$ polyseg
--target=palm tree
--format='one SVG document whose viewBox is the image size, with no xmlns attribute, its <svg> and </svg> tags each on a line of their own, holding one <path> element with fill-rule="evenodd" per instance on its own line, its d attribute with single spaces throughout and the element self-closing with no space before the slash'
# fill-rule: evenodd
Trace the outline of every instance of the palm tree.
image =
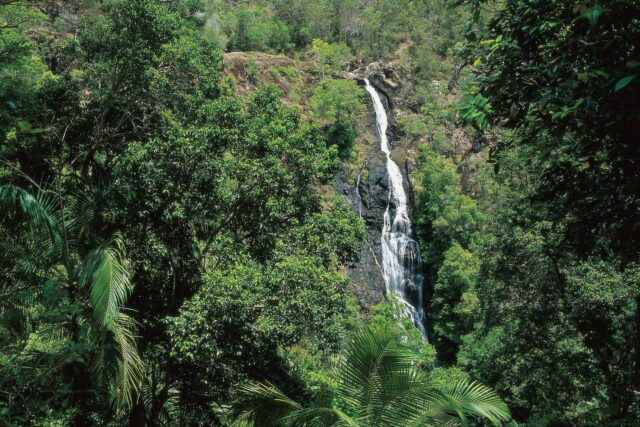
<svg viewBox="0 0 640 427">
<path fill-rule="evenodd" d="M 134 320 L 124 312 L 124 305 L 133 288 L 130 278 L 129 266 L 124 253 L 122 238 L 117 234 L 105 240 L 94 234 L 91 228 L 92 216 L 95 211 L 93 198 L 88 193 L 69 195 L 60 190 L 40 188 L 35 196 L 15 185 L 2 185 L 0 189 L 0 217 L 16 224 L 27 224 L 30 236 L 35 243 L 31 245 L 40 266 L 44 265 L 47 276 L 43 283 L 55 287 L 66 294 L 70 306 L 80 308 L 73 311 L 70 321 L 61 325 L 71 341 L 87 349 L 81 358 L 89 358 L 94 381 L 108 390 L 111 403 L 118 409 L 130 408 L 134 397 L 139 393 L 143 372 L 143 365 L 137 350 L 135 335 L 136 324 Z M 73 372 L 74 394 L 71 401 L 79 395 L 86 394 L 86 373 L 83 361 L 79 361 L 68 371 Z M 26 265 L 25 270 L 29 270 L 29 260 L 15 260 Z"/>
<path fill-rule="evenodd" d="M 310 426 L 343 426 L 362 427 L 367 426 L 386 427 L 451 426 L 468 425 L 469 419 L 482 418 L 494 425 L 502 425 L 510 420 L 509 409 L 490 388 L 466 380 L 445 384 L 431 380 L 427 372 L 420 369 L 416 354 L 397 342 L 399 338 L 391 331 L 379 327 L 368 329 L 359 334 L 347 348 L 335 371 L 336 393 L 329 401 L 319 400 L 306 407 L 293 400 L 269 383 L 253 383 L 241 388 L 235 407 L 239 414 L 234 423 L 234 427 Z"/>
</svg>

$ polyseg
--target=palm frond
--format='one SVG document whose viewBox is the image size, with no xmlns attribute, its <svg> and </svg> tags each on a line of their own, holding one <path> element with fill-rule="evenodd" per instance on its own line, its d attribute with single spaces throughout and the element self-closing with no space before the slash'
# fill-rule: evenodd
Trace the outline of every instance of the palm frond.
<svg viewBox="0 0 640 427">
<path fill-rule="evenodd" d="M 331 408 L 319 406 L 310 406 L 312 407 L 302 409 L 295 411 L 283 418 L 284 425 L 295 427 L 327 427 L 331 426 L 340 427 L 361 427 L 369 424 L 363 424 L 358 420 L 346 414 L 338 408 Z"/>
<path fill-rule="evenodd" d="M 97 190 L 94 188 L 90 188 L 84 191 L 75 193 L 69 199 L 67 211 L 69 235 L 69 239 L 76 243 L 83 244 L 81 243 L 90 242 L 94 244 L 101 244 L 102 242 L 100 238 L 94 234 L 92 226 L 97 212 Z"/>
<path fill-rule="evenodd" d="M 301 405 L 288 397 L 276 387 L 269 383 L 255 383 L 242 386 L 239 390 L 240 394 L 234 405 L 239 411 L 239 415 L 231 425 L 235 427 L 269 427 L 286 425 L 284 419 L 293 412 L 303 409 Z"/>
<path fill-rule="evenodd" d="M 80 268 L 79 277 L 81 283 L 89 287 L 89 298 L 93 312 L 93 319 L 102 341 L 99 356 L 94 364 L 97 379 L 109 386 L 113 404 L 118 408 L 132 407 L 133 399 L 140 391 L 144 369 L 142 360 L 138 354 L 135 335 L 136 325 L 134 320 L 122 311 L 127 299 L 133 288 L 127 261 L 124 255 L 123 242 L 118 235 L 111 239 L 89 253 Z"/>
<path fill-rule="evenodd" d="M 416 366 L 404 366 L 399 369 L 382 369 L 379 376 L 379 385 L 376 393 L 369 404 L 371 421 L 373 425 L 387 425 L 394 426 L 402 423 L 415 415 L 417 406 L 412 401 L 416 395 L 416 391 L 421 389 L 425 373 L 421 371 Z"/>
<path fill-rule="evenodd" d="M 496 425 L 500 425 L 510 419 L 510 414 L 507 406 L 492 389 L 483 385 L 470 381 L 461 381 L 443 386 L 440 390 L 456 408 L 456 412 L 462 412 L 469 415 L 483 418 Z"/>
<path fill-rule="evenodd" d="M 468 381 L 461 381 L 450 384 L 443 384 L 431 381 L 425 371 L 420 370 L 416 354 L 398 343 L 398 337 L 391 331 L 379 328 L 370 328 L 357 335 L 347 349 L 336 371 L 338 387 L 336 400 L 322 406 L 317 401 L 304 408 L 270 384 L 255 384 L 244 386 L 236 406 L 242 411 L 233 426 L 240 427 L 316 427 L 335 426 L 422 427 L 427 425 L 450 426 L 468 425 L 468 418 L 481 418 L 495 425 L 501 425 L 510 420 L 509 409 L 490 388 Z"/>
<path fill-rule="evenodd" d="M 180 397 L 180 391 L 172 386 L 169 374 L 162 368 L 164 361 L 165 352 L 159 347 L 151 346 L 143 356 L 147 362 L 140 397 L 145 408 L 155 408 L 156 418 L 153 422 L 159 427 L 176 427 L 180 425 L 181 414 Z M 220 407 L 218 407 L 221 412 L 225 411 Z"/>
<path fill-rule="evenodd" d="M 45 232 L 54 246 L 60 247 L 62 240 L 58 226 L 58 211 L 53 199 L 40 192 L 36 198 L 24 189 L 13 185 L 8 184 L 0 186 L 0 213 L 4 216 L 11 211 L 19 216 L 20 221 L 28 222 L 36 229 Z"/>
<path fill-rule="evenodd" d="M 363 425 L 339 409 L 319 406 L 313 406 L 293 411 L 281 419 L 282 424 L 291 427 L 324 427 L 333 426 L 360 427 Z"/>
<path fill-rule="evenodd" d="M 380 397 L 379 391 L 382 386 L 381 381 L 383 372 L 407 371 L 411 369 L 415 361 L 415 355 L 406 348 L 398 344 L 397 337 L 389 330 L 378 328 L 369 328 L 356 336 L 345 352 L 342 362 L 339 366 L 337 373 L 339 380 L 339 390 L 341 397 L 355 407 L 367 406 L 373 401 Z"/>
<path fill-rule="evenodd" d="M 427 381 L 411 404 L 420 406 L 422 413 L 413 425 L 423 425 L 422 421 L 426 420 L 440 424 L 451 423 L 456 420 L 459 425 L 468 425 L 467 417 L 482 418 L 496 426 L 502 425 L 510 420 L 511 416 L 507 406 L 491 388 L 468 380 L 464 380 L 446 384 L 431 383 Z"/>
<path fill-rule="evenodd" d="M 120 309 L 125 303 L 133 288 L 130 278 L 127 261 L 124 255 L 122 238 L 116 236 L 90 252 L 81 266 L 79 276 L 81 283 L 90 286 L 90 300 L 96 322 L 106 327 L 115 322 L 119 315 Z"/>
<path fill-rule="evenodd" d="M 137 349 L 135 332 L 136 326 L 135 321 L 124 313 L 118 313 L 118 318 L 99 333 L 100 341 L 98 355 L 93 362 L 93 369 L 97 381 L 108 388 L 112 405 L 117 409 L 126 409 L 132 406 L 134 398 L 140 392 L 144 370 L 144 366 Z"/>
<path fill-rule="evenodd" d="M 174 388 L 169 388 L 166 392 L 166 398 L 161 402 L 161 406 L 158 412 L 156 422 L 159 427 L 176 427 L 180 425 L 180 391 Z M 158 397 L 155 396 L 150 383 L 148 381 L 144 381 L 142 391 L 142 396 L 145 407 L 150 408 L 154 405 L 154 399 Z"/>
</svg>

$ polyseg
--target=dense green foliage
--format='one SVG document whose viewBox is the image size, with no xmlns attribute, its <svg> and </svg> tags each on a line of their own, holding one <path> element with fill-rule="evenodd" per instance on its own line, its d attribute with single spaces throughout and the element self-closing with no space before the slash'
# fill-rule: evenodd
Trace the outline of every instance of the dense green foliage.
<svg viewBox="0 0 640 427">
<path fill-rule="evenodd" d="M 311 51 L 320 66 L 322 77 L 327 73 L 339 71 L 343 68 L 343 66 L 351 60 L 351 53 L 349 47 L 342 43 L 334 44 L 328 43 L 320 39 L 313 40 Z"/>
<path fill-rule="evenodd" d="M 620 0 L 604 6 L 587 2 L 551 2 L 535 5 L 524 2 L 514 2 L 500 9 L 489 22 L 486 32 L 469 34 L 470 39 L 483 39 L 478 43 L 469 43 L 469 53 L 474 59 L 479 90 L 493 107 L 488 119 L 494 123 L 504 121 L 503 126 L 517 130 L 517 144 L 528 147 L 541 163 L 544 175 L 536 194 L 555 222 L 568 221 L 565 231 L 568 242 L 583 255 L 593 251 L 633 254 L 638 252 L 637 241 L 624 238 L 638 232 L 638 215 L 640 179 L 634 162 L 640 154 L 636 140 L 640 113 L 635 98 L 637 93 L 638 57 L 635 48 L 640 40 L 637 3 Z"/>
<path fill-rule="evenodd" d="M 355 0 L 244 0 L 233 2 L 222 0 L 210 0 L 207 4 L 205 19 L 209 34 L 230 50 L 256 50 L 284 52 L 311 46 L 326 47 L 322 42 L 343 43 L 364 57 L 384 57 L 392 53 L 406 38 L 414 38 L 418 45 L 421 68 L 438 68 L 438 59 L 431 55 L 425 57 L 424 53 L 434 50 L 441 54 L 445 53 L 452 40 L 459 39 L 458 26 L 462 23 L 454 18 L 465 12 L 460 9 L 449 8 L 446 1 L 374 0 L 365 3 Z"/>
<path fill-rule="evenodd" d="M 322 204 L 316 187 L 329 181 L 337 165 L 337 152 L 316 128 L 304 122 L 297 111 L 281 105 L 277 89 L 266 86 L 241 102 L 220 89 L 221 56 L 216 45 L 202 34 L 203 21 L 194 17 L 198 2 L 110 1 L 80 17 L 76 34 L 57 33 L 57 22 L 21 3 L 0 6 L 9 25 L 3 36 L 5 69 L 3 105 L 1 164 L 3 213 L 2 234 L 2 391 L 0 419 L 9 424 L 91 425 L 180 423 L 210 425 L 220 420 L 211 405 L 227 401 L 234 386 L 244 380 L 265 378 L 254 362 L 257 356 L 282 382 L 295 381 L 283 349 L 298 345 L 328 357 L 358 318 L 346 278 L 337 268 L 357 259 L 364 234 L 362 222 L 338 199 Z M 236 341 L 244 332 L 246 351 L 241 351 Z M 23 31 L 36 27 L 38 38 Z M 209 330 L 217 322 L 227 326 Z"/>
<path fill-rule="evenodd" d="M 53 393 L 53 398 L 68 394 L 69 404 L 81 406 L 89 397 L 86 388 L 95 387 L 106 394 L 115 408 L 119 410 L 129 407 L 139 391 L 143 370 L 135 339 L 136 322 L 122 309 L 132 291 L 131 276 L 120 236 L 105 240 L 90 234 L 88 213 L 93 200 L 85 195 L 75 197 L 51 190 L 40 190 L 37 198 L 17 186 L 5 185 L 0 187 L 0 204 L 7 224 L 20 230 L 16 235 L 26 237 L 23 248 L 31 252 L 21 254 L 13 269 L 7 270 L 7 284 L 13 285 L 18 294 L 13 294 L 8 286 L 3 309 L 3 338 L 9 344 L 2 361 L 3 386 L 12 390 L 15 398 L 26 400 L 51 398 L 50 393 L 42 391 L 50 380 L 62 390 Z M 43 371 L 25 375 L 22 371 L 41 364 L 64 365 L 69 378 L 67 383 Z M 1 243 L 8 256 L 16 251 L 17 243 L 10 240 Z M 11 334 L 22 335 L 24 342 L 11 340 Z M 68 416 L 83 417 L 87 414 L 62 413 L 63 419 Z M 33 333 L 28 333 L 30 326 L 40 325 Z M 41 417 L 42 409 L 34 408 Z M 25 423 L 29 418 L 17 418 Z"/>
<path fill-rule="evenodd" d="M 335 215 L 315 214 L 303 227 L 296 227 L 277 244 L 278 248 L 271 261 L 262 266 L 244 258 L 228 270 L 207 274 L 202 287 L 192 299 L 183 305 L 178 316 L 169 319 L 169 334 L 172 344 L 171 358 L 180 371 L 190 418 L 192 423 L 196 417 L 202 418 L 211 408 L 211 400 L 218 402 L 229 398 L 235 387 L 248 379 L 265 379 L 282 383 L 291 375 L 286 356 L 280 349 L 301 345 L 312 354 L 327 357 L 339 348 L 341 340 L 357 319 L 357 312 L 346 277 L 334 269 L 338 262 L 350 263 L 359 255 L 364 230 L 360 221 L 339 203 L 328 213 Z M 289 378 L 289 389 L 304 387 Z"/>
<path fill-rule="evenodd" d="M 395 0 L 122 0 L 54 2 L 17 0 L 0 3 L 0 425 L 67 426 L 224 426 L 243 413 L 247 424 L 278 425 L 320 425 L 406 425 L 425 412 L 430 425 L 459 424 L 478 415 L 501 425 L 511 416 L 525 426 L 634 425 L 640 422 L 640 183 L 639 160 L 640 6 L 632 0 L 591 1 Z M 393 154 L 410 176 L 411 211 L 425 266 L 428 343 L 393 299 L 371 307 L 357 304 L 347 272 L 362 257 L 366 224 L 332 188 L 337 170 L 366 172 L 367 98 L 354 80 L 344 80 L 354 69 L 371 71 L 373 82 L 384 86 L 394 109 L 391 119 Z M 237 81 L 223 63 L 223 51 L 285 53 L 289 59 L 251 52 Z M 463 402 L 479 394 L 475 405 Z M 278 64 L 266 71 L 259 64 Z"/>
<path fill-rule="evenodd" d="M 430 312 L 433 328 L 433 339 L 441 359 L 448 362 L 453 362 L 462 336 L 469 332 L 473 323 L 472 317 L 477 301 L 474 290 L 478 267 L 477 257 L 468 249 L 474 245 L 478 223 L 483 217 L 475 201 L 461 191 L 459 174 L 454 163 L 444 155 L 439 154 L 429 147 L 425 146 L 419 159 L 422 166 L 416 173 L 418 198 L 416 203 L 418 236 L 423 243 L 422 254 L 429 273 L 429 279 L 433 286 L 433 293 Z"/>
<path fill-rule="evenodd" d="M 315 118 L 321 124 L 329 142 L 337 146 L 342 157 L 348 157 L 356 136 L 356 132 L 354 116 L 363 109 L 361 98 L 365 92 L 353 81 L 343 80 L 323 79 L 315 90 L 310 100 L 310 104 Z"/>
<path fill-rule="evenodd" d="M 640 349 L 638 342 L 638 194 L 637 159 L 638 109 L 632 100 L 637 97 L 638 6 L 634 2 L 616 1 L 603 4 L 588 2 L 469 1 L 473 16 L 469 21 L 462 57 L 470 71 L 461 74 L 458 116 L 468 128 L 473 150 L 485 149 L 484 160 L 473 154 L 461 156 L 454 148 L 434 144 L 418 162 L 418 232 L 423 241 L 425 261 L 433 270 L 432 331 L 440 360 L 466 369 L 474 378 L 495 386 L 510 406 L 516 418 L 528 425 L 633 425 L 638 419 L 637 385 Z M 466 204 L 456 201 L 466 193 L 477 200 Z M 438 209 L 440 199 L 445 207 Z"/>
<path fill-rule="evenodd" d="M 474 63 L 479 92 L 491 103 L 489 122 L 514 130 L 512 136 L 507 133 L 498 141 L 498 193 L 491 197 L 497 204 L 490 227 L 492 237 L 483 248 L 486 259 L 480 293 L 482 321 L 466 349 L 469 364 L 487 357 L 494 361 L 520 347 L 520 361 L 504 359 L 512 374 L 501 371 L 498 382 L 514 404 L 514 410 L 538 425 L 569 423 L 635 422 L 638 415 L 636 391 L 640 366 L 638 283 L 638 206 L 640 182 L 635 164 L 638 157 L 637 137 L 640 123 L 637 105 L 638 87 L 634 82 L 640 31 L 637 6 L 634 2 L 616 1 L 602 5 L 583 2 L 513 2 L 497 10 L 484 31 L 469 33 L 468 52 Z M 502 350 L 486 344 L 501 341 Z M 543 378 L 556 379 L 548 387 Z M 490 370 L 477 376 L 486 380 Z"/>
<path fill-rule="evenodd" d="M 440 383 L 420 368 L 418 355 L 401 343 L 402 338 L 388 329 L 374 327 L 359 333 L 348 346 L 337 364 L 333 389 L 306 407 L 293 400 L 268 383 L 251 384 L 244 387 L 237 406 L 240 413 L 234 424 L 238 426 L 294 426 L 299 425 L 348 426 L 385 426 L 460 425 L 468 422 L 468 417 L 483 418 L 497 426 L 511 419 L 505 404 L 488 388 L 465 380 Z"/>
</svg>

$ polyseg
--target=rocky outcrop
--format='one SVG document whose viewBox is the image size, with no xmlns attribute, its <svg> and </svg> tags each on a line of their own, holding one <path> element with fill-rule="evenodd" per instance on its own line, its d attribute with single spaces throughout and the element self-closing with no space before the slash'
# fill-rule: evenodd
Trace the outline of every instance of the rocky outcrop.
<svg viewBox="0 0 640 427">
<path fill-rule="evenodd" d="M 344 168 L 336 179 L 336 192 L 343 195 L 351 205 L 353 210 L 359 213 L 364 221 L 367 229 L 367 237 L 363 247 L 360 262 L 352 266 L 349 270 L 355 292 L 360 302 L 365 306 L 370 306 L 385 300 L 385 286 L 382 269 L 381 238 L 381 232 L 383 225 L 383 216 L 388 202 L 388 178 L 385 165 L 385 158 L 382 152 L 372 152 L 366 160 L 364 166 L 358 174 L 355 183 L 350 184 L 345 175 Z M 375 139 L 370 143 L 375 144 Z"/>
<path fill-rule="evenodd" d="M 381 60 L 365 65 L 359 66 L 351 71 L 342 73 L 341 77 L 345 79 L 353 79 L 357 80 L 365 77 L 368 78 L 378 91 L 384 93 L 390 103 L 396 97 L 393 95 L 401 89 L 403 80 L 408 76 L 403 77 L 397 66 L 392 62 L 384 64 Z"/>
</svg>

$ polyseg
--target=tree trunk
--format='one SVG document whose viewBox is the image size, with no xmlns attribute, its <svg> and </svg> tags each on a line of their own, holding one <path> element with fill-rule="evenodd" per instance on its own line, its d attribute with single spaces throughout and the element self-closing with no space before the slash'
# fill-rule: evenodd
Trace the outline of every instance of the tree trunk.
<svg viewBox="0 0 640 427">
<path fill-rule="evenodd" d="M 147 427 L 148 425 L 146 418 L 146 410 L 144 404 L 141 397 L 138 397 L 131 411 L 129 419 L 129 427 Z"/>
</svg>

